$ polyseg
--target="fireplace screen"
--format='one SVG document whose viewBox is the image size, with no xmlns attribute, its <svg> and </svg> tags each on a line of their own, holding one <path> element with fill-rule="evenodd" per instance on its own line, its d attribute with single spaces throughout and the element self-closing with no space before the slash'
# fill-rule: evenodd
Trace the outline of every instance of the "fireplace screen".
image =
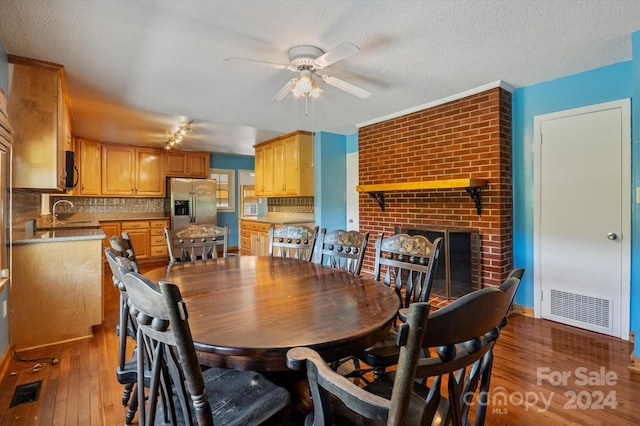
<svg viewBox="0 0 640 426">
<path fill-rule="evenodd" d="M 481 278 L 481 267 L 479 230 L 468 228 L 428 227 L 420 227 L 408 225 L 404 226 L 395 225 L 395 233 L 405 233 L 411 235 L 423 235 L 431 241 L 439 237 L 443 237 L 443 244 L 434 279 L 431 294 L 449 299 L 455 299 L 480 288 Z"/>
</svg>

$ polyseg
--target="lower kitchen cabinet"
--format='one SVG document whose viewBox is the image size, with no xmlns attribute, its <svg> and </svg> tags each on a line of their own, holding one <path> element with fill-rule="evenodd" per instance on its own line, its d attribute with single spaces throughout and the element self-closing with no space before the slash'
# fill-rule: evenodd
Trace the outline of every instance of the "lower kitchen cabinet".
<svg viewBox="0 0 640 426">
<path fill-rule="evenodd" d="M 149 258 L 150 250 L 150 234 L 149 221 L 122 221 L 121 226 L 122 232 L 126 232 L 129 236 L 133 250 L 134 250 L 137 260 L 143 260 Z"/>
<path fill-rule="evenodd" d="M 241 243 L 240 254 L 243 255 L 264 256 L 268 255 L 268 234 L 270 226 L 270 223 L 266 223 L 251 221 L 241 220 L 240 225 L 240 231 Z"/>
<path fill-rule="evenodd" d="M 102 270 L 101 253 L 102 243 L 101 239 L 66 241 L 17 245 L 13 246 L 13 264 L 11 293 L 9 298 L 10 330 L 11 339 L 17 350 L 38 347 L 92 336 L 92 326 L 99 325 L 103 321 Z"/>
<path fill-rule="evenodd" d="M 102 252 L 105 263 L 106 259 L 104 256 L 104 249 L 111 246 L 109 240 L 111 236 L 121 235 L 121 231 L 120 222 L 100 222 L 101 227 L 106 236 L 102 241 L 103 250 Z"/>
<path fill-rule="evenodd" d="M 270 222 L 261 222 L 249 220 L 240 220 L 240 255 L 264 256 L 268 255 L 269 242 L 268 235 L 271 224 Z M 304 225 L 313 228 L 315 223 L 309 222 L 304 222 L 302 223 L 289 223 L 292 225 Z M 284 225 L 281 223 L 275 223 L 275 227 L 278 228 Z"/>
<path fill-rule="evenodd" d="M 169 220 L 150 220 L 150 258 L 157 258 L 168 257 L 168 248 L 164 233 L 164 228 L 169 226 Z"/>
<path fill-rule="evenodd" d="M 169 219 L 153 219 L 149 220 L 111 221 L 101 222 L 101 226 L 106 235 L 104 242 L 104 247 L 110 247 L 109 238 L 113 235 L 121 235 L 122 232 L 127 232 L 136 255 L 136 260 L 143 260 L 148 259 L 159 260 L 168 257 L 168 250 L 164 234 L 164 227 L 169 225 Z"/>
</svg>

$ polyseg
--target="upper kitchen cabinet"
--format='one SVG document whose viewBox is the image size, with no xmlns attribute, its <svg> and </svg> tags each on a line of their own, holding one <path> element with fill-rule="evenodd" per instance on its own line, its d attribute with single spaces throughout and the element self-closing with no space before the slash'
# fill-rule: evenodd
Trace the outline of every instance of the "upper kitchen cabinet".
<svg viewBox="0 0 640 426">
<path fill-rule="evenodd" d="M 75 195 L 101 195 L 101 145 L 99 141 L 84 139 L 77 139 L 78 156 L 77 154 L 79 170 L 79 180 L 74 192 Z"/>
<path fill-rule="evenodd" d="M 256 152 L 255 170 L 256 180 L 256 196 L 263 197 L 304 196 L 314 196 L 313 149 L 313 137 L 311 133 L 298 131 L 280 137 L 255 146 Z"/>
<path fill-rule="evenodd" d="M 206 152 L 198 152 L 176 151 L 171 150 L 166 152 L 166 176 L 177 177 L 205 178 L 209 178 L 210 160 L 210 153 Z"/>
<path fill-rule="evenodd" d="M 163 164 L 164 160 L 164 151 L 150 148 L 137 148 L 121 145 L 109 145 L 103 144 L 101 150 L 102 156 L 101 195 L 163 197 L 165 193 L 164 170 Z"/>
<path fill-rule="evenodd" d="M 256 146 L 255 149 L 255 195 L 261 197 L 274 196 L 274 178 L 273 173 L 274 169 L 273 164 L 274 152 L 274 148 L 273 144 L 265 144 L 267 145 Z"/>
<path fill-rule="evenodd" d="M 9 83 L 8 106 L 9 119 L 14 130 L 13 158 L 15 162 L 13 169 L 13 187 L 40 190 L 44 192 L 60 192 L 65 190 L 65 151 L 74 151 L 73 124 L 63 65 L 55 64 L 9 55 Z"/>
</svg>

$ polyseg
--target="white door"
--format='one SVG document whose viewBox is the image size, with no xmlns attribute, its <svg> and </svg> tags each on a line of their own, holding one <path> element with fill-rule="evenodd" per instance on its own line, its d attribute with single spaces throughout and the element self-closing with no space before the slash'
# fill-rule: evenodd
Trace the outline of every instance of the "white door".
<svg viewBox="0 0 640 426">
<path fill-rule="evenodd" d="M 359 165 L 358 160 L 358 152 L 346 154 L 346 230 L 352 230 L 359 231 L 359 206 L 358 201 L 359 195 L 355 189 L 358 184 L 358 169 Z"/>
<path fill-rule="evenodd" d="M 624 100 L 536 117 L 534 146 L 536 150 L 535 183 L 534 256 L 535 270 L 534 279 L 541 303 L 536 309 L 537 316 L 627 339 L 629 331 L 630 257 L 630 123 L 629 101 Z"/>
</svg>

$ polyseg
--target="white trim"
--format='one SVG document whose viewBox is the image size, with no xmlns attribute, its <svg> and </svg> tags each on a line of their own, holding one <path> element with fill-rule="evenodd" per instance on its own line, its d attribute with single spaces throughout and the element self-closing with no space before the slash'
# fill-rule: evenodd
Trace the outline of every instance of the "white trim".
<svg viewBox="0 0 640 426">
<path fill-rule="evenodd" d="M 228 193 L 229 207 L 223 207 L 217 206 L 217 212 L 236 212 L 237 208 L 236 195 L 236 188 L 235 184 L 236 178 L 236 170 L 234 169 L 210 168 L 209 174 L 209 178 L 214 179 L 213 174 L 227 175 L 228 181 L 227 183 L 228 187 Z M 218 183 L 216 178 L 216 193 L 218 189 L 217 187 Z"/>
<path fill-rule="evenodd" d="M 534 207 L 533 239 L 534 277 L 534 318 L 540 318 L 542 312 L 540 270 L 540 226 L 541 148 L 541 128 L 542 122 L 548 120 L 618 108 L 621 110 L 621 117 L 622 157 L 623 161 L 621 174 L 622 184 L 621 190 L 622 198 L 621 214 L 622 228 L 621 290 L 620 323 L 620 339 L 629 340 L 630 318 L 630 301 L 631 223 L 631 112 L 630 98 L 618 100 L 541 115 L 534 116 L 534 135 L 532 143 L 534 166 L 533 165 L 534 189 L 533 203 Z"/>
<path fill-rule="evenodd" d="M 515 92 L 515 88 L 501 80 L 493 82 L 456 94 L 414 107 L 364 122 L 356 124 L 356 128 L 359 128 L 403 116 L 408 114 L 427 109 L 460 99 L 492 89 L 499 87 L 504 89 L 511 93 Z"/>
</svg>

